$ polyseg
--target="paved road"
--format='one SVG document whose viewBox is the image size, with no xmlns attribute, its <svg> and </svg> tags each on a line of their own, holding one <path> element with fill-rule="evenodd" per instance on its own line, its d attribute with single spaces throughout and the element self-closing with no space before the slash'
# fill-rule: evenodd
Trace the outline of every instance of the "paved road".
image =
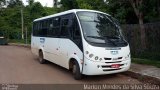
<svg viewBox="0 0 160 90">
<path fill-rule="evenodd" d="M 0 83 L 8 83 L 13 84 L 11 83 L 22 84 L 103 84 L 140 84 L 142 83 L 137 80 L 120 74 L 107 75 L 99 76 L 84 76 L 86 77 L 82 80 L 78 81 L 73 79 L 71 72 L 59 66 L 52 63 L 43 64 L 39 64 L 39 63 L 36 56 L 33 56 L 29 48 L 20 47 L 14 46 L 0 46 Z"/>
</svg>

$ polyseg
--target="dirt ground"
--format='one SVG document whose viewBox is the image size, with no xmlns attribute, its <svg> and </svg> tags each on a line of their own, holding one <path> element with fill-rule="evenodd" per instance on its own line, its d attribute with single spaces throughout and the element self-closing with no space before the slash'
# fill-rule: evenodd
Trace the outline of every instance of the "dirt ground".
<svg viewBox="0 0 160 90">
<path fill-rule="evenodd" d="M 42 64 L 39 63 L 36 56 L 34 56 L 29 48 L 14 46 L 0 46 L 0 83 L 6 83 L 13 84 L 11 83 L 18 84 L 143 84 L 137 80 L 127 76 L 120 74 L 105 75 L 97 76 L 86 76 L 81 80 L 78 81 L 74 79 L 71 72 L 59 66 L 52 63 Z"/>
</svg>

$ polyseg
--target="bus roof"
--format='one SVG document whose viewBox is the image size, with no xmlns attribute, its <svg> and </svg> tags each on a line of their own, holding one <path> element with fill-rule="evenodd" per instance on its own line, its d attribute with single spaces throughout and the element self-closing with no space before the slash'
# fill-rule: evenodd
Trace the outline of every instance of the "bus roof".
<svg viewBox="0 0 160 90">
<path fill-rule="evenodd" d="M 51 15 L 40 18 L 34 20 L 34 23 L 36 21 L 40 21 L 41 20 L 50 18 L 62 15 L 70 13 L 75 13 L 79 11 L 85 11 L 92 12 L 96 12 L 106 14 L 106 13 L 94 10 L 80 9 L 74 9 L 70 10 L 58 13 Z M 107 15 L 109 15 L 108 13 Z"/>
</svg>

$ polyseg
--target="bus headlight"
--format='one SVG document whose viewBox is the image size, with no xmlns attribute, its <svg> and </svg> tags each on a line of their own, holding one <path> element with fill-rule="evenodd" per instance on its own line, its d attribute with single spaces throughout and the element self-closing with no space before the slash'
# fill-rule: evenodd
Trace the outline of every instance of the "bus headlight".
<svg viewBox="0 0 160 90">
<path fill-rule="evenodd" d="M 102 59 L 103 58 L 99 58 L 99 57 L 94 55 L 94 54 L 88 52 L 90 51 L 85 51 L 85 53 L 89 58 L 93 58 L 95 61 L 99 61 L 97 60 L 101 61 Z"/>
<path fill-rule="evenodd" d="M 88 50 L 87 52 L 86 50 L 86 54 L 89 54 Z"/>
<path fill-rule="evenodd" d="M 93 54 L 89 54 L 89 56 L 91 59 L 94 55 Z"/>
</svg>

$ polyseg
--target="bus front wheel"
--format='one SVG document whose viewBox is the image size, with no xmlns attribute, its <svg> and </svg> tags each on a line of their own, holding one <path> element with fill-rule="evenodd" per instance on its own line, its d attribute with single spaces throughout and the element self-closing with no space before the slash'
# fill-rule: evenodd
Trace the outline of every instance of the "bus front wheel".
<svg viewBox="0 0 160 90">
<path fill-rule="evenodd" d="M 79 80 L 82 79 L 82 74 L 80 73 L 80 69 L 79 65 L 77 61 L 74 61 L 73 68 L 72 70 L 73 74 L 75 80 Z"/>
</svg>

